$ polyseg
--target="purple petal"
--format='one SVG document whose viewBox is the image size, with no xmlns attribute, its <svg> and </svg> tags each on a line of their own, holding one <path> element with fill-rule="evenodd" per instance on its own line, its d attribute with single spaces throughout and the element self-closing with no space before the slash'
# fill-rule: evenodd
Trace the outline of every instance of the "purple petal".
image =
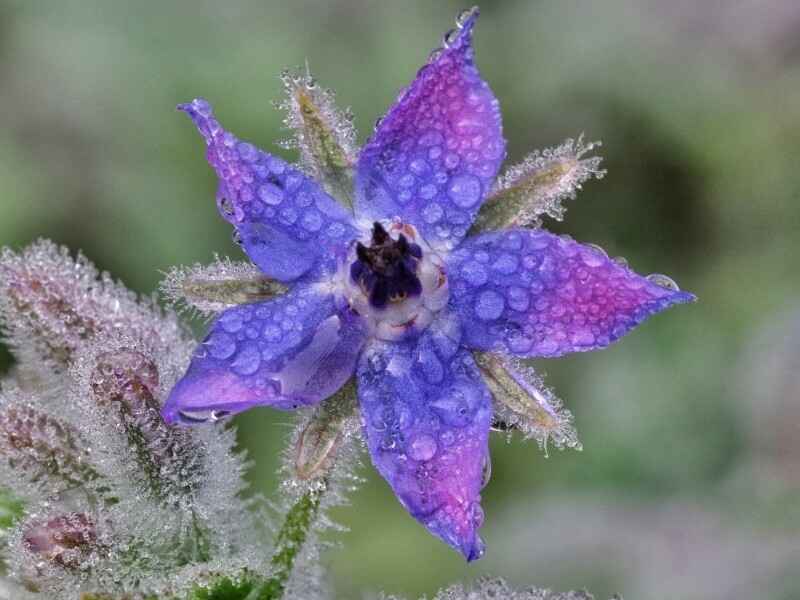
<svg viewBox="0 0 800 600">
<path fill-rule="evenodd" d="M 337 312 L 331 296 L 321 296 L 309 288 L 298 287 L 289 294 L 274 300 L 237 306 L 222 313 L 213 325 L 209 334 L 196 351 L 187 372 L 172 391 L 162 411 L 165 420 L 170 423 L 204 421 L 239 412 L 258 405 L 266 405 L 281 409 L 291 409 L 317 403 L 331 395 L 353 374 L 357 357 L 367 334 L 362 320 L 347 312 Z"/>
<path fill-rule="evenodd" d="M 459 336 L 456 325 L 432 326 L 419 340 L 401 343 L 374 342 L 364 351 L 357 370 L 358 390 L 364 428 L 373 464 L 390 485 L 404 507 L 431 532 L 459 551 L 469 560 L 481 558 L 484 544 L 477 532 L 483 520 L 480 498 L 483 465 L 488 458 L 488 434 L 491 416 L 491 398 L 469 353 L 451 342 Z"/>
<path fill-rule="evenodd" d="M 207 144 L 207 159 L 218 175 L 219 181 L 217 202 L 221 215 L 233 224 L 247 254 L 266 275 L 282 281 L 292 281 L 316 267 L 335 268 L 335 250 L 354 236 L 351 215 L 312 180 L 282 160 L 238 139 L 223 129 L 215 118 L 210 103 L 200 98 L 190 103 L 179 105 L 178 109 L 185 112 L 191 117 Z"/>
<path fill-rule="evenodd" d="M 448 257 L 447 272 L 450 285 L 450 303 L 464 323 L 464 342 L 469 348 L 504 352 L 523 357 L 555 357 L 569 352 L 586 351 L 606 347 L 649 317 L 673 305 L 694 301 L 695 297 L 689 293 L 658 285 L 610 259 L 601 250 L 539 230 L 513 229 L 470 238 Z"/>
<path fill-rule="evenodd" d="M 452 248 L 466 234 L 493 182 L 505 154 L 505 141 L 502 136 L 501 117 L 497 100 L 474 66 L 471 37 L 478 11 L 474 12 L 450 37 L 449 45 L 422 67 L 411 85 L 402 92 L 360 154 L 357 170 L 356 193 L 356 214 L 373 220 L 397 216 L 417 227 L 430 245 L 442 249 Z"/>
</svg>

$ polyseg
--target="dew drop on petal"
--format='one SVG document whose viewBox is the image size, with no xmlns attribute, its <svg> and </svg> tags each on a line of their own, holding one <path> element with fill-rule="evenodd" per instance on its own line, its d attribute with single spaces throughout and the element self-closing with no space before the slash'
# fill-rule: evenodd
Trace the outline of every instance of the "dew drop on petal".
<svg viewBox="0 0 800 600">
<path fill-rule="evenodd" d="M 505 301 L 502 295 L 493 290 L 486 290 L 479 295 L 475 301 L 474 309 L 477 316 L 482 320 L 490 321 L 499 318 L 505 307 Z"/>
<path fill-rule="evenodd" d="M 463 174 L 455 176 L 451 179 L 447 187 L 447 193 L 451 200 L 458 206 L 462 208 L 469 208 L 475 205 L 481 198 L 482 192 L 480 180 L 475 175 Z"/>
<path fill-rule="evenodd" d="M 680 291 L 678 284 L 668 276 L 661 274 L 654 273 L 647 276 L 646 275 L 646 279 L 652 283 L 668 290 L 675 291 Z"/>
<path fill-rule="evenodd" d="M 231 369 L 239 375 L 253 375 L 259 368 L 261 360 L 261 355 L 256 345 L 252 344 L 246 344 L 241 350 L 231 365 Z"/>
<path fill-rule="evenodd" d="M 207 343 L 209 354 L 213 357 L 219 360 L 223 360 L 232 356 L 236 349 L 236 340 L 230 335 L 223 332 L 216 332 L 211 335 Z"/>
<path fill-rule="evenodd" d="M 484 458 L 482 466 L 482 470 L 481 489 L 485 488 L 488 484 L 491 478 L 492 470 L 491 456 L 487 453 Z"/>
<path fill-rule="evenodd" d="M 229 333 L 236 333 L 241 329 L 243 322 L 241 313 L 237 310 L 233 310 L 225 313 L 219 318 L 219 322 L 223 329 Z"/>
<path fill-rule="evenodd" d="M 422 461 L 430 460 L 436 454 L 437 448 L 436 440 L 431 436 L 427 434 L 419 434 L 412 438 L 407 445 L 407 450 L 408 454 L 413 460 Z"/>
<path fill-rule="evenodd" d="M 260 199 L 265 203 L 269 205 L 279 205 L 283 199 L 283 191 L 277 185 L 270 183 L 266 183 L 259 188 L 258 193 Z"/>
</svg>

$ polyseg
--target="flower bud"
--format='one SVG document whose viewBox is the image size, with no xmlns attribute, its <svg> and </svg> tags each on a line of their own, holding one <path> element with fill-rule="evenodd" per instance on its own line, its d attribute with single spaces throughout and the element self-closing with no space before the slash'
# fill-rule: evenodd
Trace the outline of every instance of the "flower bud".
<svg viewBox="0 0 800 600">
<path fill-rule="evenodd" d="M 228 259 L 216 259 L 212 264 L 205 266 L 197 264 L 191 267 L 182 267 L 172 269 L 160 286 L 162 292 L 171 302 L 183 304 L 203 314 L 212 314 L 240 304 L 266 300 L 286 292 L 288 288 L 282 283 L 268 278 L 253 264 L 246 262 L 234 262 Z"/>
<path fill-rule="evenodd" d="M 192 489 L 202 461 L 203 452 L 192 439 L 191 432 L 166 426 L 160 413 L 160 404 L 157 398 L 159 379 L 158 368 L 152 359 L 139 351 L 126 348 L 121 348 L 100 354 L 94 358 L 94 365 L 89 378 L 93 397 L 97 405 L 120 423 L 124 432 L 133 457 L 144 476 L 145 483 L 156 496 L 165 496 L 172 492 L 184 492 Z"/>
<path fill-rule="evenodd" d="M 533 438 L 546 452 L 548 441 L 552 441 L 559 450 L 568 447 L 580 450 L 581 446 L 572 422 L 573 418 L 570 412 L 562 407 L 562 403 L 544 384 L 543 380 L 530 368 L 509 359 L 485 352 L 474 352 L 473 356 L 494 399 L 495 420 L 503 425 L 502 430 L 519 429 L 526 438 Z"/>
<path fill-rule="evenodd" d="M 57 489 L 85 485 L 97 479 L 99 475 L 89 461 L 90 457 L 87 449 L 87 444 L 81 440 L 78 432 L 71 426 L 24 403 L 13 401 L 0 407 L 0 455 L 17 475 L 30 483 L 40 484 L 45 482 Z"/>
<path fill-rule="evenodd" d="M 356 406 L 355 386 L 352 379 L 342 387 L 338 392 L 315 409 L 310 418 L 302 424 L 294 448 L 293 476 L 302 481 L 322 478 L 328 473 L 342 443 L 358 426 Z"/>
<path fill-rule="evenodd" d="M 304 75 L 284 71 L 281 77 L 288 96 L 278 107 L 286 111 L 285 125 L 296 134 L 291 144 L 299 149 L 302 164 L 317 181 L 321 182 L 328 193 L 347 207 L 352 207 L 353 169 L 356 153 L 356 134 L 349 111 L 342 111 L 335 106 L 333 92 L 320 88 L 308 72 Z"/>
<path fill-rule="evenodd" d="M 99 336 L 124 334 L 138 340 L 168 348 L 182 342 L 182 334 L 175 318 L 165 316 L 146 302 L 138 302 L 135 296 L 104 274 L 99 274 L 93 265 L 81 255 L 73 259 L 66 250 L 48 241 L 38 241 L 18 254 L 8 249 L 0 251 L 0 319 L 17 358 L 28 367 L 51 376 L 53 371 L 71 365 L 78 349 Z"/>
<path fill-rule="evenodd" d="M 511 167 L 498 180 L 495 192 L 483 204 L 472 228 L 473 233 L 489 230 L 495 230 L 513 226 L 528 226 L 537 227 L 541 225 L 541 215 L 545 214 L 557 220 L 562 220 L 565 210 L 561 202 L 567 199 L 574 199 L 582 184 L 592 177 L 602 178 L 606 172 L 598 167 L 602 159 L 598 157 L 581 157 L 601 145 L 599 141 L 585 144 L 581 135 L 577 140 L 569 139 L 556 148 L 530 154 L 519 164 Z"/>
<path fill-rule="evenodd" d="M 85 513 L 69 513 L 51 518 L 47 520 L 32 521 L 24 525 L 23 534 L 23 542 L 27 550 L 33 554 L 53 564 L 68 568 L 77 568 L 96 547 L 97 543 L 97 533 L 93 522 Z"/>
</svg>

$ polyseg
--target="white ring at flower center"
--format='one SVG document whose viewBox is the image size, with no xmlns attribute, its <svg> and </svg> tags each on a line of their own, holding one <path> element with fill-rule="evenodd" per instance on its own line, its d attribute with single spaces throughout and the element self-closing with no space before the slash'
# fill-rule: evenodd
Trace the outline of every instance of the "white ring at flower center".
<svg viewBox="0 0 800 600">
<path fill-rule="evenodd" d="M 446 305 L 449 297 L 448 285 L 442 258 L 431 249 L 412 225 L 395 220 L 388 223 L 384 228 L 395 241 L 401 233 L 412 243 L 417 244 L 422 251 L 422 258 L 418 261 L 416 274 L 423 289 L 418 296 L 408 297 L 399 301 L 389 301 L 384 308 L 376 308 L 369 304 L 368 295 L 357 282 L 352 281 L 350 274 L 350 266 L 356 259 L 355 249 L 357 240 L 353 241 L 347 260 L 339 269 L 336 276 L 335 293 L 342 296 L 352 309 L 367 321 L 371 335 L 375 338 L 387 341 L 397 341 L 409 336 L 417 335 L 430 325 L 436 313 Z M 365 234 L 365 241 L 369 243 L 369 234 Z"/>
</svg>

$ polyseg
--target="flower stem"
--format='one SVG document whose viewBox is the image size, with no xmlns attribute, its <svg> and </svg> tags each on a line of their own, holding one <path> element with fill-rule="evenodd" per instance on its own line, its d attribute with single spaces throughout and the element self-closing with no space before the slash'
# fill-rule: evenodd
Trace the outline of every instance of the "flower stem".
<svg viewBox="0 0 800 600">
<path fill-rule="evenodd" d="M 294 567 L 297 557 L 305 543 L 312 525 L 319 511 L 322 496 L 328 488 L 327 480 L 322 480 L 320 487 L 306 492 L 298 499 L 288 512 L 276 540 L 276 548 L 270 562 L 275 571 L 272 576 L 262 585 L 258 595 L 258 600 L 278 600 L 283 597 L 285 587 Z"/>
</svg>

